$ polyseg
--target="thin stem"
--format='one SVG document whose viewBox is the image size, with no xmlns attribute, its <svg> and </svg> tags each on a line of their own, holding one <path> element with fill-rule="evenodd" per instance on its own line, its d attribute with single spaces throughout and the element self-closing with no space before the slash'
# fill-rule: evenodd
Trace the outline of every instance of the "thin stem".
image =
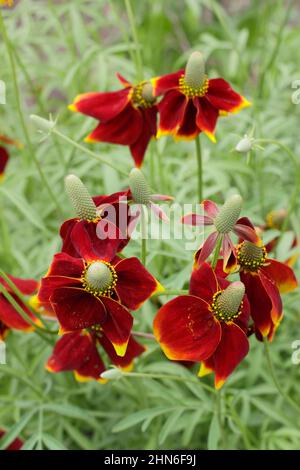
<svg viewBox="0 0 300 470">
<path fill-rule="evenodd" d="M 197 161 L 197 166 L 198 186 L 198 202 L 202 203 L 201 202 L 203 199 L 203 167 L 202 156 L 200 138 L 199 134 L 198 134 L 195 140 L 196 155 Z"/>
<path fill-rule="evenodd" d="M 188 290 L 180 289 L 169 289 L 171 290 L 166 289 L 163 291 L 154 293 L 152 297 L 161 296 L 165 296 L 182 295 L 186 295 L 190 292 Z"/>
<path fill-rule="evenodd" d="M 136 59 L 136 66 L 137 80 L 142 82 L 143 78 L 143 64 L 141 52 L 138 37 L 136 23 L 131 3 L 131 0 L 125 0 L 125 4 L 128 18 L 130 25 L 132 35 L 135 46 L 136 54 L 135 53 Z"/>
<path fill-rule="evenodd" d="M 147 253 L 147 216 L 146 209 L 147 208 L 142 205 L 141 206 L 141 261 L 144 266 L 146 265 Z"/>
<path fill-rule="evenodd" d="M 291 406 L 299 413 L 300 413 L 300 406 L 289 396 L 285 393 L 277 379 L 270 353 L 268 340 L 265 337 L 264 340 L 265 353 L 267 362 L 273 382 L 279 393 L 286 401 L 288 401 Z"/>
<path fill-rule="evenodd" d="M 136 331 L 133 331 L 132 333 L 134 336 L 143 338 L 147 339 L 156 340 L 154 335 L 153 334 Z"/>
<path fill-rule="evenodd" d="M 217 239 L 217 243 L 215 248 L 212 261 L 211 266 L 213 270 L 215 269 L 218 261 L 219 255 L 221 248 L 223 237 L 221 234 L 219 234 Z"/>
<path fill-rule="evenodd" d="M 121 170 L 118 166 L 103 158 L 94 152 L 83 146 L 72 139 L 63 134 L 55 128 L 51 129 L 51 134 L 55 134 L 56 135 L 60 138 L 79 150 L 87 154 L 91 157 L 100 162 L 114 169 L 124 176 L 128 177 L 128 175 L 125 171 Z"/>
<path fill-rule="evenodd" d="M 222 400 L 221 394 L 221 390 L 216 390 L 215 393 L 215 411 L 217 418 L 219 426 L 221 437 L 222 442 L 223 446 L 222 450 L 225 450 L 226 448 L 226 436 L 225 436 L 223 423 L 222 416 L 222 404 L 221 400 Z"/>
<path fill-rule="evenodd" d="M 32 157 L 38 171 L 41 180 L 43 184 L 47 190 L 60 215 L 62 215 L 62 211 L 58 202 L 44 174 L 41 166 L 37 158 L 32 144 L 30 138 L 22 108 L 19 87 L 18 85 L 16 69 L 13 51 L 7 33 L 1 10 L 0 11 L 0 30 L 2 34 L 7 51 L 9 59 L 12 75 L 12 79 L 17 108 L 17 110 L 27 146 L 31 156 Z"/>
</svg>

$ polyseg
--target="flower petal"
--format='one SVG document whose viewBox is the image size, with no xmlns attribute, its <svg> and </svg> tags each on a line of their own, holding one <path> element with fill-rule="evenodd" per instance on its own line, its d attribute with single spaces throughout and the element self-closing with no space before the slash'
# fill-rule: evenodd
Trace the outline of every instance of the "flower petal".
<svg viewBox="0 0 300 470">
<path fill-rule="evenodd" d="M 81 113 L 99 120 L 110 120 L 121 113 L 129 102 L 131 98 L 131 89 L 127 88 L 118 91 L 99 93 L 87 93 L 79 95 L 75 98 L 74 103 L 69 108 L 73 111 Z"/>
<path fill-rule="evenodd" d="M 181 218 L 181 223 L 184 224 L 195 226 L 200 226 L 213 225 L 213 220 L 209 217 L 204 215 L 194 214 L 187 214 Z"/>
<path fill-rule="evenodd" d="M 126 353 L 128 343 L 130 336 L 133 323 L 133 317 L 126 308 L 119 303 L 112 299 L 107 297 L 101 297 L 102 302 L 105 306 L 107 313 L 107 317 L 105 321 L 102 326 L 103 331 L 106 336 L 112 344 L 115 350 L 117 355 L 123 357 Z"/>
<path fill-rule="evenodd" d="M 179 80 L 184 74 L 184 69 L 182 69 L 176 72 L 159 77 L 158 77 L 151 79 L 151 83 L 153 87 L 153 94 L 154 96 L 158 96 L 162 94 L 164 94 L 170 90 L 177 89 L 179 86 Z"/>
<path fill-rule="evenodd" d="M 165 96 L 159 104 L 158 107 L 160 116 L 160 120 L 159 127 L 157 135 L 158 139 L 161 135 L 176 134 L 177 130 L 182 122 L 188 101 L 184 95 L 177 91 L 169 91 Z"/>
<path fill-rule="evenodd" d="M 124 259 L 117 263 L 115 267 L 118 278 L 116 288 L 117 293 L 122 303 L 131 310 L 136 310 L 158 289 L 159 284 L 153 276 L 149 273 L 138 259 L 134 257 Z"/>
<path fill-rule="evenodd" d="M 222 387 L 227 378 L 235 369 L 238 365 L 248 353 L 249 349 L 249 342 L 246 335 L 236 324 L 232 323 L 228 324 L 224 323 L 221 324 L 222 332 L 221 340 L 215 352 L 209 359 L 204 362 L 207 369 L 214 370 L 215 374 L 215 387 L 218 389 Z"/>
<path fill-rule="evenodd" d="M 52 276 L 61 276 L 75 278 L 81 278 L 82 272 L 84 269 L 84 264 L 83 260 L 74 258 L 69 255 L 65 253 L 59 253 L 54 255 L 52 263 L 45 277 Z"/>
<path fill-rule="evenodd" d="M 159 310 L 154 320 L 154 334 L 165 354 L 170 360 L 189 361 L 199 362 L 210 356 L 215 350 L 220 340 L 221 334 L 221 328 L 219 323 L 208 309 L 206 302 L 196 297 L 187 295 L 178 297 L 170 301 Z"/>
<path fill-rule="evenodd" d="M 233 230 L 236 235 L 240 237 L 240 239 L 249 241 L 253 243 L 257 243 L 259 242 L 259 238 L 255 230 L 248 226 L 238 223 L 236 223 Z"/>
<path fill-rule="evenodd" d="M 221 78 L 214 79 L 209 79 L 209 86 L 208 90 L 206 94 L 206 99 L 216 108 L 223 111 L 230 112 L 237 112 L 241 109 L 251 104 L 245 98 L 234 91 L 231 87 L 228 82 Z"/>
<path fill-rule="evenodd" d="M 193 269 L 190 281 L 189 293 L 194 296 L 196 296 L 207 302 L 209 304 L 211 304 L 213 299 L 213 295 L 219 290 L 218 283 L 216 276 L 213 270 L 209 264 L 205 262 L 197 266 Z"/>
<path fill-rule="evenodd" d="M 262 284 L 272 303 L 272 307 L 271 314 L 272 320 L 275 324 L 279 323 L 282 317 L 282 311 L 283 309 L 281 297 L 279 291 L 274 282 L 264 275 L 264 273 L 260 269 L 259 276 L 260 280 Z"/>
<path fill-rule="evenodd" d="M 175 140 L 193 140 L 198 135 L 201 130 L 197 127 L 196 120 L 197 110 L 192 100 L 189 99 L 187 105 L 185 109 L 184 115 L 181 123 L 177 130 L 175 137 Z"/>
<path fill-rule="evenodd" d="M 23 318 L 15 309 L 11 303 L 0 293 L 0 324 L 3 323 L 7 327 L 13 329 L 25 331 L 31 331 L 34 329 L 32 325 L 25 320 Z M 37 320 L 27 307 L 13 294 L 11 295 L 14 299 L 27 314 L 32 320 L 37 322 Z"/>
<path fill-rule="evenodd" d="M 213 201 L 209 200 L 205 200 L 201 202 L 201 206 L 203 206 L 204 212 L 206 212 L 210 218 L 214 219 L 218 214 L 219 213 L 219 209 L 218 207 Z"/>
<path fill-rule="evenodd" d="M 13 276 L 9 275 L 7 275 L 8 277 L 13 283 L 20 292 L 25 295 L 31 295 L 37 290 L 38 286 L 38 282 L 32 279 L 25 279 L 17 278 Z M 0 282 L 5 288 L 8 292 L 13 293 L 13 290 L 1 276 L 0 278 Z"/>
<path fill-rule="evenodd" d="M 98 298 L 82 289 L 71 287 L 64 287 L 55 289 L 51 297 L 51 304 L 56 314 L 60 324 L 62 332 L 65 333 L 91 327 L 95 325 L 101 325 L 107 320 L 107 312 L 102 302 Z"/>
<path fill-rule="evenodd" d="M 132 334 L 129 339 L 127 349 L 125 354 L 122 358 L 116 354 L 115 350 L 108 339 L 103 335 L 99 337 L 98 336 L 98 340 L 106 352 L 109 357 L 111 362 L 115 365 L 125 370 L 131 370 L 133 363 L 134 359 L 139 356 L 146 351 L 146 348 L 135 340 Z"/>
<path fill-rule="evenodd" d="M 152 107 L 141 110 L 142 116 L 142 126 L 141 131 L 139 135 L 134 143 L 130 145 L 130 151 L 133 158 L 135 162 L 136 167 L 140 168 L 143 162 L 144 156 L 151 138 L 156 137 L 157 131 L 157 114 L 158 110 L 157 106 L 152 106 Z"/>
<path fill-rule="evenodd" d="M 0 147 L 0 182 L 4 174 L 9 158 L 9 154 L 5 148 L 1 146 Z"/>
<path fill-rule="evenodd" d="M 215 107 L 211 105 L 209 101 L 204 97 L 202 98 L 194 98 L 194 104 L 197 109 L 196 122 L 198 128 L 202 131 L 214 142 L 216 141 L 214 134 L 215 129 L 218 117 L 219 116 L 218 111 Z"/>
<path fill-rule="evenodd" d="M 217 240 L 218 236 L 218 232 L 213 232 L 208 236 L 203 245 L 198 251 L 197 260 L 198 264 L 200 264 L 206 260 L 210 255 L 213 251 L 216 245 Z"/>
<path fill-rule="evenodd" d="M 82 283 L 80 278 L 74 278 L 62 276 L 47 276 L 42 278 L 40 286 L 37 296 L 38 302 L 46 307 L 48 302 L 50 302 L 50 299 L 55 289 L 63 287 L 81 287 Z"/>
<path fill-rule="evenodd" d="M 273 259 L 267 259 L 267 265 L 262 267 L 261 269 L 266 276 L 274 282 L 281 293 L 285 293 L 290 292 L 297 288 L 298 284 L 297 280 L 293 271 L 290 267 L 285 264 Z"/>
<path fill-rule="evenodd" d="M 155 204 L 152 202 L 150 202 L 150 207 L 153 213 L 161 220 L 168 223 L 169 221 L 169 219 L 167 215 L 159 205 Z"/>
</svg>

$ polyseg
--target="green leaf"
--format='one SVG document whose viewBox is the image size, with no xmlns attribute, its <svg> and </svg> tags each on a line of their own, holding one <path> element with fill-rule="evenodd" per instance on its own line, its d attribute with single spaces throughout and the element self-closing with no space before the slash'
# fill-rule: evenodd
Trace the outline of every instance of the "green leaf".
<svg viewBox="0 0 300 470">
<path fill-rule="evenodd" d="M 209 429 L 208 436 L 207 446 L 208 450 L 218 450 L 218 444 L 220 437 L 220 429 L 219 424 L 218 417 L 216 413 L 214 413 L 214 414 L 211 421 Z"/>
</svg>

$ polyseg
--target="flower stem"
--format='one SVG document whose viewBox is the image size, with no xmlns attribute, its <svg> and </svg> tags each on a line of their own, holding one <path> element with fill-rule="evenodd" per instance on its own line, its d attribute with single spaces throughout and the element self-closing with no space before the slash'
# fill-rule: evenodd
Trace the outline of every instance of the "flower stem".
<svg viewBox="0 0 300 470">
<path fill-rule="evenodd" d="M 147 252 L 147 220 L 146 207 L 143 206 L 145 205 L 141 205 L 141 261 L 144 266 L 146 266 Z"/>
<path fill-rule="evenodd" d="M 136 331 L 134 331 L 132 332 L 133 336 L 139 337 L 147 339 L 155 340 L 155 336 L 153 334 L 149 333 L 142 332 Z"/>
<path fill-rule="evenodd" d="M 212 269 L 214 270 L 216 267 L 218 261 L 219 255 L 221 248 L 223 238 L 221 234 L 219 234 L 218 237 L 216 246 L 214 251 L 213 258 L 211 264 Z"/>
<path fill-rule="evenodd" d="M 143 64 L 141 52 L 138 37 L 136 23 L 134 14 L 131 3 L 131 0 L 125 0 L 125 4 L 128 18 L 130 25 L 132 36 L 134 42 L 135 48 L 135 53 L 136 69 L 137 79 L 139 82 L 143 80 Z"/>
<path fill-rule="evenodd" d="M 128 176 L 127 172 L 126 172 L 122 170 L 118 167 L 119 166 L 114 164 L 85 147 L 63 134 L 55 128 L 54 127 L 51 131 L 51 135 L 53 133 L 63 140 L 67 142 L 74 147 L 81 151 L 85 153 L 96 160 L 114 169 L 124 176 Z"/>
<path fill-rule="evenodd" d="M 35 164 L 41 180 L 48 192 L 50 197 L 51 198 L 59 213 L 62 215 L 62 211 L 58 202 L 51 188 L 39 162 L 37 158 L 32 144 L 30 138 L 22 108 L 18 83 L 17 78 L 15 62 L 14 56 L 11 44 L 8 37 L 6 29 L 1 10 L 0 11 L 0 28 L 6 48 L 8 54 L 12 75 L 12 79 L 18 114 L 25 139 L 29 152 Z"/>
<path fill-rule="evenodd" d="M 300 406 L 289 396 L 285 393 L 277 379 L 272 361 L 270 352 L 268 340 L 264 337 L 264 342 L 265 352 L 266 358 L 270 372 L 273 382 L 279 393 L 286 401 L 288 401 L 291 406 L 299 413 L 300 413 Z"/>
<path fill-rule="evenodd" d="M 181 295 L 186 295 L 190 292 L 188 290 L 180 289 L 171 290 L 165 289 L 167 290 L 163 290 L 165 291 L 155 293 L 152 297 L 161 296 L 168 295 L 166 296 Z"/>
<path fill-rule="evenodd" d="M 203 168 L 202 155 L 201 148 L 200 137 L 198 134 L 195 140 L 196 155 L 197 161 L 197 165 L 198 185 L 198 201 L 200 204 L 203 199 Z"/>
</svg>

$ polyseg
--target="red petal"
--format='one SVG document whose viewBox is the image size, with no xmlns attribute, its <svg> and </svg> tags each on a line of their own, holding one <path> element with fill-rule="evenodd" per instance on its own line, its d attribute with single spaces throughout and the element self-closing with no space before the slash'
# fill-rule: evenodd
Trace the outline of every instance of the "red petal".
<svg viewBox="0 0 300 470">
<path fill-rule="evenodd" d="M 272 280 L 271 280 L 263 274 L 262 270 L 260 270 L 259 275 L 260 280 L 262 284 L 272 303 L 272 307 L 271 316 L 274 323 L 277 324 L 280 320 L 282 317 L 282 308 L 283 310 L 281 297 L 277 287 L 276 286 Z"/>
<path fill-rule="evenodd" d="M 246 225 L 240 224 L 242 223 L 237 222 L 235 225 L 233 230 L 235 234 L 241 238 L 241 240 L 245 240 L 249 241 L 253 243 L 258 243 L 260 239 L 259 238 L 254 229 Z"/>
<path fill-rule="evenodd" d="M 74 258 L 65 253 L 59 253 L 54 255 L 52 263 L 45 277 L 52 276 L 61 276 L 75 278 L 81 278 L 82 272 L 84 269 L 84 264 L 83 260 Z"/>
<path fill-rule="evenodd" d="M 156 137 L 157 129 L 157 114 L 158 110 L 157 106 L 151 106 L 153 107 L 141 110 L 142 116 L 142 126 L 140 134 L 137 139 L 130 147 L 131 154 L 135 162 L 136 167 L 141 167 L 144 157 L 146 150 L 151 139 L 152 138 Z"/>
<path fill-rule="evenodd" d="M 105 142 L 124 145 L 130 145 L 134 144 L 142 132 L 143 120 L 141 111 L 135 108 L 129 103 L 122 112 L 111 120 L 101 122 L 96 128 L 85 140 L 87 142 Z"/>
<path fill-rule="evenodd" d="M 218 207 L 213 201 L 209 200 L 205 200 L 200 204 L 203 206 L 204 212 L 206 212 L 210 218 L 214 219 L 218 214 L 219 213 L 219 209 Z"/>
<path fill-rule="evenodd" d="M 169 222 L 169 219 L 167 215 L 159 205 L 155 204 L 152 202 L 150 202 L 150 207 L 153 212 L 159 219 L 164 221 L 165 222 Z"/>
<path fill-rule="evenodd" d="M 213 295 L 219 290 L 218 283 L 216 276 L 211 266 L 207 263 L 202 263 L 194 268 L 191 275 L 189 293 L 202 299 L 211 305 L 213 299 Z"/>
<path fill-rule="evenodd" d="M 152 79 L 151 81 L 153 88 L 153 94 L 154 96 L 158 96 L 167 92 L 170 90 L 177 89 L 179 86 L 179 78 L 183 76 L 184 74 L 184 70 L 182 69 L 178 71 L 177 72 Z"/>
<path fill-rule="evenodd" d="M 107 317 L 106 321 L 102 324 L 103 331 L 109 340 L 113 345 L 116 352 L 118 356 L 124 356 L 126 352 L 129 339 L 133 323 L 133 318 L 127 309 L 117 302 L 110 298 L 106 297 L 101 297 L 101 299 L 106 308 L 107 312 Z"/>
<path fill-rule="evenodd" d="M 22 279 L 9 275 L 7 275 L 9 278 L 20 292 L 25 295 L 31 295 L 37 290 L 38 286 L 38 282 L 32 279 Z M 1 276 L 0 278 L 0 282 L 5 288 L 8 292 L 13 293 L 13 290 Z"/>
<path fill-rule="evenodd" d="M 200 247 L 198 258 L 198 264 L 200 264 L 206 260 L 210 255 L 213 251 L 216 245 L 218 234 L 217 232 L 212 232 L 208 237 L 201 248 Z"/>
<path fill-rule="evenodd" d="M 125 87 L 130 87 L 132 86 L 130 82 L 123 77 L 120 73 L 116 73 L 116 75 L 121 84 Z"/>
<path fill-rule="evenodd" d="M 180 126 L 183 120 L 185 111 L 188 101 L 184 95 L 177 91 L 169 91 L 165 96 L 159 104 L 158 107 L 160 115 L 160 122 L 157 137 L 167 134 L 175 134 Z"/>
<path fill-rule="evenodd" d="M 7 327 L 12 329 L 28 331 L 32 330 L 33 328 L 29 323 L 22 318 L 22 317 L 2 294 L 0 294 L 0 323 L 3 323 Z M 27 314 L 34 322 L 36 319 L 26 306 L 13 294 L 11 295 L 14 299 Z"/>
<path fill-rule="evenodd" d="M 130 369 L 133 364 L 134 359 L 142 354 L 146 350 L 144 346 L 137 342 L 131 334 L 129 339 L 127 348 L 126 353 L 123 357 L 118 356 L 115 351 L 109 340 L 103 335 L 97 339 L 100 343 L 106 352 L 110 359 L 111 363 L 123 369 Z"/>
<path fill-rule="evenodd" d="M 209 86 L 208 90 L 206 94 L 206 98 L 216 109 L 228 112 L 236 112 L 243 107 L 251 104 L 232 89 L 228 82 L 221 78 L 217 78 L 209 80 Z"/>
<path fill-rule="evenodd" d="M 9 154 L 5 148 L 1 146 L 0 149 L 0 180 L 5 171 L 5 169 L 9 159 Z"/>
<path fill-rule="evenodd" d="M 273 259 L 267 259 L 267 265 L 261 268 L 261 269 L 266 276 L 274 282 L 281 293 L 285 293 L 290 292 L 297 288 L 298 284 L 297 280 L 293 271 L 290 267 L 285 264 L 280 262 Z"/>
<path fill-rule="evenodd" d="M 181 223 L 190 225 L 195 226 L 213 225 L 213 221 L 211 218 L 204 215 L 192 214 L 188 214 L 184 216 L 183 216 L 181 220 Z"/>
<path fill-rule="evenodd" d="M 219 114 L 217 109 L 210 104 L 206 98 L 194 98 L 194 105 L 196 106 L 197 110 L 196 122 L 199 129 L 208 135 L 211 140 L 215 142 L 214 132 Z"/>
<path fill-rule="evenodd" d="M 158 284 L 154 277 L 149 273 L 137 258 L 133 257 L 131 258 L 124 259 L 115 265 L 116 272 L 118 277 L 116 288 L 117 292 L 122 304 L 132 310 L 138 309 L 143 303 L 146 300 L 157 290 Z"/>
<path fill-rule="evenodd" d="M 181 296 L 172 300 L 163 306 L 158 312 L 154 320 L 154 335 L 168 358 L 172 360 L 187 361 L 202 361 L 211 355 L 215 350 L 220 340 L 221 334 L 221 328 L 219 323 L 208 309 L 206 302 L 194 296 Z"/>
<path fill-rule="evenodd" d="M 69 332 L 84 329 L 96 325 L 102 325 L 106 321 L 107 315 L 104 305 L 98 298 L 82 289 L 70 287 L 64 287 L 62 288 L 57 288 L 53 293 L 51 297 L 51 303 L 60 323 L 63 332 Z"/>
<path fill-rule="evenodd" d="M 176 133 L 176 140 L 182 140 L 180 139 L 190 140 L 194 139 L 199 133 L 201 129 L 199 129 L 196 123 L 196 118 L 197 110 L 192 100 L 188 100 L 188 101 L 182 121 Z"/>
<path fill-rule="evenodd" d="M 63 253 L 67 253 L 69 255 L 73 257 L 78 257 L 79 255 L 72 242 L 71 238 L 71 234 L 75 224 L 79 222 L 79 219 L 75 218 L 71 218 L 73 219 L 66 220 L 61 226 L 60 231 L 60 235 L 62 239 L 63 243 L 61 250 Z"/>
<path fill-rule="evenodd" d="M 215 371 L 215 386 L 219 389 L 224 383 L 227 378 L 234 370 L 247 354 L 249 350 L 249 343 L 246 335 L 238 326 L 233 323 L 228 324 L 224 323 L 221 324 L 222 332 L 221 340 L 214 354 L 205 362 L 205 366 Z"/>
<path fill-rule="evenodd" d="M 23 441 L 21 439 L 17 438 L 4 450 L 9 451 L 16 451 L 21 449 L 23 445 Z M 4 430 L 0 429 L 0 440 L 6 433 Z"/>
<path fill-rule="evenodd" d="M 102 93 L 88 93 L 77 96 L 74 102 L 70 107 L 70 109 L 92 117 L 99 120 L 110 120 L 121 113 L 129 102 L 131 97 L 130 92 L 131 90 L 127 88 L 118 91 Z"/>
<path fill-rule="evenodd" d="M 82 283 L 80 278 L 73 278 L 62 276 L 47 276 L 42 278 L 40 287 L 37 295 L 38 301 L 42 304 L 47 304 L 50 300 L 51 297 L 55 289 L 63 287 L 81 287 Z M 47 309 L 46 305 L 45 306 Z"/>
</svg>

